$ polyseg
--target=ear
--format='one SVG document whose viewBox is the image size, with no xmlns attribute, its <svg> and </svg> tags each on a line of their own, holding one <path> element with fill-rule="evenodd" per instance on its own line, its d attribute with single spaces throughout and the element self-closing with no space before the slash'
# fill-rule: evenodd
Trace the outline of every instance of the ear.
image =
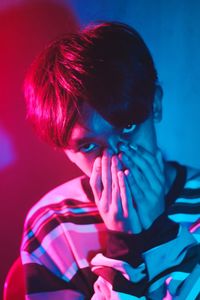
<svg viewBox="0 0 200 300">
<path fill-rule="evenodd" d="M 162 119 L 162 103 L 163 91 L 161 87 L 162 86 L 157 85 L 154 98 L 153 109 L 153 118 L 154 122 L 160 122 Z"/>
</svg>

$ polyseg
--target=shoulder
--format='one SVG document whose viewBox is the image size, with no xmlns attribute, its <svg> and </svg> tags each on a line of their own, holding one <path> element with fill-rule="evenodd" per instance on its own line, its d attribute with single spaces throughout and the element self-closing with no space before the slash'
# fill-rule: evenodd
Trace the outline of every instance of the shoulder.
<svg viewBox="0 0 200 300">
<path fill-rule="evenodd" d="M 29 211 L 26 217 L 26 222 L 31 219 L 40 212 L 46 210 L 44 211 L 53 210 L 61 210 L 69 204 L 69 206 L 75 206 L 76 203 L 82 204 L 91 203 L 92 198 L 93 196 L 89 186 L 89 179 L 85 176 L 80 176 L 62 184 L 56 187 L 43 196 Z"/>
<path fill-rule="evenodd" d="M 65 228 L 75 228 L 75 231 L 81 232 L 80 225 L 83 225 L 93 223 L 98 223 L 101 221 L 95 204 L 92 198 L 93 197 L 89 186 L 89 179 L 85 176 L 81 176 L 65 183 L 55 188 L 42 197 L 30 210 L 27 215 L 24 223 L 24 227 L 21 246 L 21 249 L 25 249 L 31 252 L 38 247 L 38 242 L 41 243 L 46 237 L 48 241 L 54 240 L 55 236 L 62 237 L 62 233 Z"/>
</svg>

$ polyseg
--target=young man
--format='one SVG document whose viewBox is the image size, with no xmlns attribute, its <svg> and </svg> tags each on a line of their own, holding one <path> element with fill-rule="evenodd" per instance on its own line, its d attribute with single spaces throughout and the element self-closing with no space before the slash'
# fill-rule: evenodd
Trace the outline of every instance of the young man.
<svg viewBox="0 0 200 300">
<path fill-rule="evenodd" d="M 42 137 L 56 147 L 61 147 L 69 158 L 73 162 L 86 174 L 62 185 L 47 194 L 29 212 L 26 220 L 21 250 L 27 285 L 27 299 L 35 300 L 44 299 L 107 299 L 177 299 L 197 299 L 200 291 L 199 210 L 200 177 L 198 172 L 174 162 L 165 161 L 157 145 L 155 125 L 162 117 L 162 90 L 158 83 L 157 75 L 152 58 L 142 39 L 136 31 L 124 24 L 111 22 L 97 25 L 58 40 L 49 45 L 36 60 L 32 66 L 25 83 L 25 94 L 27 102 L 28 116 Z"/>
</svg>

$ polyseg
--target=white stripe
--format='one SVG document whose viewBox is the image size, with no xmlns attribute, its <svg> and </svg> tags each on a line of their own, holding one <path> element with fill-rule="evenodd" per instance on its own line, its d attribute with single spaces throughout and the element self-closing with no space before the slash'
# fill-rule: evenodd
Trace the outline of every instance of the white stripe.
<svg viewBox="0 0 200 300">
<path fill-rule="evenodd" d="M 120 292 L 116 292 L 112 290 L 109 299 L 116 300 L 144 300 L 148 299 L 144 296 L 138 298 L 137 296 L 132 295 Z M 101 292 L 98 292 L 97 294 L 95 293 L 91 299 L 91 300 L 108 299 L 108 297 L 105 298 L 104 295 L 101 295 Z M 103 298 L 100 297 L 103 296 Z M 100 295 L 98 294 L 100 293 Z"/>
<path fill-rule="evenodd" d="M 73 242 L 71 244 L 70 230 L 91 235 L 93 233 L 95 234 L 98 229 L 98 232 L 105 231 L 105 224 L 97 224 L 98 228 L 94 225 L 81 225 L 81 226 L 71 223 L 66 224 L 61 224 L 46 236 L 43 240 L 41 244 L 31 255 L 38 257 L 41 261 L 45 260 L 47 256 L 54 260 L 57 254 L 54 248 L 51 247 L 52 242 L 58 237 L 64 235 L 64 243 L 66 238 L 66 248 L 65 253 L 67 256 L 67 245 L 70 251 L 74 249 L 72 248 Z M 65 269 L 61 271 L 62 273 L 68 268 L 64 276 L 65 280 L 69 280 L 73 277 L 77 270 L 76 264 L 78 264 L 79 268 L 84 268 L 90 266 L 86 259 L 81 257 L 81 252 L 76 254 L 76 261 L 75 266 L 73 263 L 69 268 L 63 265 L 63 261 L 62 257 L 58 257 L 56 266 L 59 271 L 63 268 Z M 100 247 L 98 237 L 93 242 L 94 249 L 99 249 Z M 69 236 L 65 235 L 65 228 L 62 227 L 66 227 L 66 232 Z M 48 269 L 53 268 L 49 264 Z M 24 258 L 28 261 L 28 257 Z M 74 254 L 76 252 L 76 248 L 75 250 Z M 54 272 L 55 274 L 55 269 Z M 70 249 L 71 246 L 71 250 Z"/>
<path fill-rule="evenodd" d="M 189 222 L 193 223 L 191 222 L 195 222 L 200 218 L 200 214 L 193 214 L 195 215 L 189 214 L 181 213 L 178 213 L 174 214 L 168 215 L 169 218 L 174 221 L 179 223 L 183 222 L 184 223 Z"/>
<path fill-rule="evenodd" d="M 37 257 L 39 258 L 45 254 L 46 256 L 46 252 L 44 248 L 40 245 L 32 254 Z"/>
<path fill-rule="evenodd" d="M 138 297 L 131 295 L 130 295 L 123 293 L 119 292 L 118 291 L 117 296 L 116 298 L 112 298 L 113 300 L 117 299 L 116 300 L 120 299 L 118 300 L 144 300 L 148 299 L 144 296 L 138 298 Z"/>
<path fill-rule="evenodd" d="M 21 256 L 23 265 L 24 264 L 33 263 L 38 263 L 36 264 L 42 265 L 40 261 L 36 258 L 31 255 L 25 251 L 21 251 Z"/>
<path fill-rule="evenodd" d="M 59 210 L 54 211 L 52 210 L 47 211 L 47 213 L 46 213 L 38 220 L 36 225 L 32 228 L 32 231 L 35 233 L 38 229 L 42 223 L 43 223 L 48 219 L 52 218 L 52 216 L 56 216 L 56 217 L 60 215 L 64 216 L 64 214 L 71 213 L 77 214 L 80 213 L 86 213 L 98 211 L 96 207 L 90 207 L 92 208 L 85 207 L 87 208 L 67 208 Z"/>
<path fill-rule="evenodd" d="M 43 239 L 41 243 L 41 244 L 44 249 L 48 249 L 48 248 L 54 239 L 63 234 L 65 235 L 71 231 L 73 231 L 79 233 L 84 233 L 89 234 L 98 232 L 105 231 L 105 226 L 102 222 L 102 224 L 80 224 L 82 225 L 71 223 L 62 223 L 64 224 L 60 224 L 46 235 Z"/>
<path fill-rule="evenodd" d="M 88 207 L 86 208 L 68 208 L 61 210 L 55 211 L 49 210 L 41 217 L 40 218 L 34 226 L 33 225 L 32 231 L 32 235 L 36 233 L 40 226 L 47 220 L 51 218 L 52 218 L 53 215 L 59 216 L 59 214 L 63 216 L 65 213 L 70 212 L 76 214 L 80 213 L 93 212 L 97 211 L 97 208 L 95 207 L 88 208 Z M 23 246 L 31 236 L 27 235 L 26 235 L 23 240 L 23 241 L 22 248 Z M 69 224 L 68 222 L 67 224 Z"/>
<path fill-rule="evenodd" d="M 104 232 L 105 230 L 105 226 L 103 223 L 97 224 L 80 224 L 82 225 L 71 223 L 62 223 L 64 224 L 60 224 L 46 235 L 43 239 L 41 243 L 41 246 L 35 250 L 34 253 L 37 253 L 37 257 L 39 254 L 39 256 L 43 255 L 44 252 L 45 254 L 45 250 L 39 249 L 39 248 L 48 249 L 48 248 L 52 242 L 53 241 L 59 236 L 63 234 L 67 237 L 65 233 L 66 232 L 70 233 L 69 232 L 71 231 L 79 233 L 83 233 L 87 234 Z"/>
<path fill-rule="evenodd" d="M 186 279 L 188 277 L 189 273 L 183 272 L 174 272 L 169 275 L 172 276 L 172 280 L 181 280 L 181 281 Z"/>
<path fill-rule="evenodd" d="M 199 197 L 197 198 L 191 199 L 183 198 L 179 198 L 174 202 L 177 203 L 192 204 L 198 204 L 199 203 L 200 205 L 200 198 Z"/>
<path fill-rule="evenodd" d="M 59 236 L 65 233 L 63 227 L 65 227 L 66 232 L 74 231 L 75 232 L 90 234 L 93 232 L 97 232 L 105 231 L 105 225 L 103 224 L 98 224 L 98 230 L 96 225 L 91 224 L 81 225 L 82 226 L 72 223 L 68 223 L 64 224 L 61 224 L 58 226 L 53 230 L 46 235 L 43 239 L 41 243 L 41 246 L 36 249 L 33 253 L 38 257 L 42 256 L 46 251 L 54 240 Z"/>
<path fill-rule="evenodd" d="M 44 197 L 39 200 L 29 211 L 27 215 L 27 220 L 31 218 L 33 215 L 34 214 L 40 209 L 46 207 L 44 206 L 48 206 L 52 204 L 56 204 L 61 202 L 62 201 L 66 199 L 63 195 L 54 195 L 54 197 L 53 198 L 49 196 L 48 192 L 47 194 Z M 51 192 L 51 191 L 49 192 L 50 194 Z M 47 202 L 48 199 L 48 204 Z"/>
<path fill-rule="evenodd" d="M 62 275 L 63 280 L 68 281 L 70 281 L 72 277 L 76 274 L 77 270 L 80 269 L 87 267 L 89 267 L 89 265 L 88 261 L 85 260 L 87 259 L 83 259 L 78 261 L 79 267 L 78 267 L 76 262 L 73 262 L 70 267 L 68 267 L 66 272 Z"/>
<path fill-rule="evenodd" d="M 66 272 L 64 273 L 62 277 L 65 281 L 69 282 L 71 279 L 76 273 L 78 269 L 77 263 L 75 262 L 74 261 L 71 265 L 71 266 L 68 267 Z"/>
<path fill-rule="evenodd" d="M 185 186 L 185 188 L 189 188 L 194 189 L 195 192 L 195 189 L 200 188 L 200 178 L 195 178 L 197 179 L 192 179 L 187 182 Z"/>
</svg>

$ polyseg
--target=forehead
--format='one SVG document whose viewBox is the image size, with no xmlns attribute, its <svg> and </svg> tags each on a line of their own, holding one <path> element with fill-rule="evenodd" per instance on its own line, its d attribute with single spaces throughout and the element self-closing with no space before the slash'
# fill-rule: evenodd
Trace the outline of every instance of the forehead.
<svg viewBox="0 0 200 300">
<path fill-rule="evenodd" d="M 81 110 L 81 116 L 79 116 L 72 130 L 69 141 L 73 140 L 78 139 L 86 135 L 86 136 L 90 137 L 91 136 L 99 136 L 108 132 L 112 131 L 114 128 L 111 124 L 106 121 L 101 115 L 90 106 L 88 104 L 84 104 L 84 105 Z"/>
</svg>

